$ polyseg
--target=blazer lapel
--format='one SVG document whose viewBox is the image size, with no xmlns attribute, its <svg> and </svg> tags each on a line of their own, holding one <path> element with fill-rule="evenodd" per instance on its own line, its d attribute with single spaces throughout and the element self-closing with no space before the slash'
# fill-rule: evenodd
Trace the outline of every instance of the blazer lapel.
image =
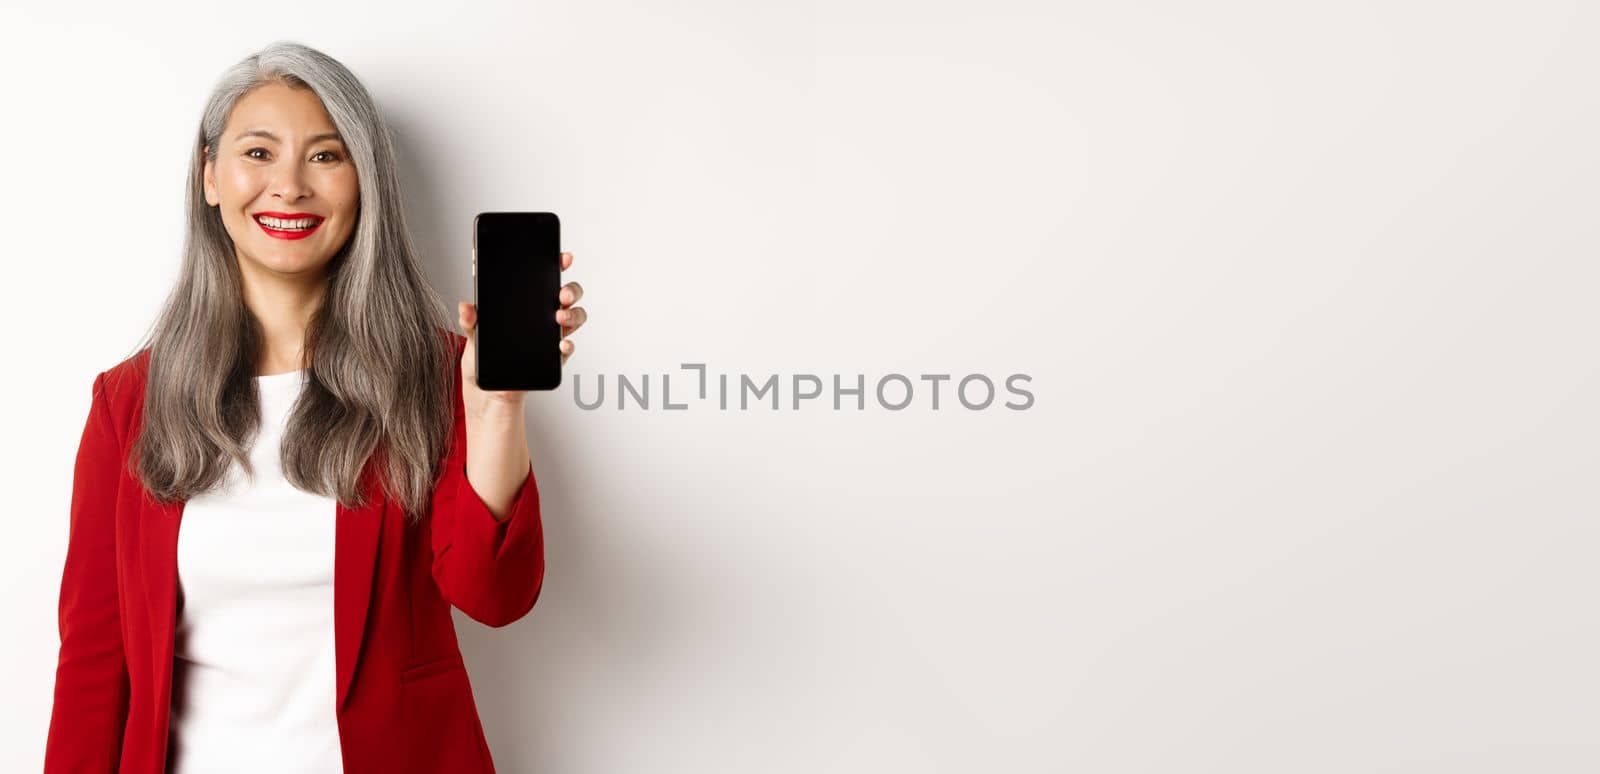
<svg viewBox="0 0 1600 774">
<path fill-rule="evenodd" d="M 364 474 L 367 486 L 367 506 L 351 509 L 340 503 L 336 505 L 334 595 L 334 612 L 338 709 L 342 709 L 348 697 L 364 635 L 385 506 L 380 487 L 371 486 L 371 477 Z M 138 519 L 146 594 L 152 631 L 166 636 L 153 645 L 155 686 L 170 708 L 177 613 L 177 544 L 182 515 L 186 501 L 156 503 L 145 496 L 146 507 Z M 168 714 L 159 713 L 160 733 L 166 733 Z"/>
<path fill-rule="evenodd" d="M 348 698 L 365 631 L 365 626 L 374 580 L 374 572 L 386 502 L 376 486 L 369 486 L 366 491 L 366 506 L 352 509 L 338 503 L 336 527 L 334 600 L 336 663 L 338 682 L 337 707 L 342 710 Z"/>
<path fill-rule="evenodd" d="M 185 501 L 167 503 L 157 502 L 141 489 L 142 505 L 136 523 L 140 539 L 140 554 L 143 565 L 144 587 L 152 632 L 157 640 L 151 647 L 152 658 L 151 672 L 160 705 L 155 713 L 156 737 L 165 740 L 168 729 L 174 659 L 175 626 L 177 611 L 177 577 L 176 556 L 179 525 Z"/>
</svg>

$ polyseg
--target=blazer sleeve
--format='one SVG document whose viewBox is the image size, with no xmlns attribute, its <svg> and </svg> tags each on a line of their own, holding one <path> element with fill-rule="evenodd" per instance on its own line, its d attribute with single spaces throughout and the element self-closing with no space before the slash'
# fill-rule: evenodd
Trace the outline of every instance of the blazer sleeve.
<svg viewBox="0 0 1600 774">
<path fill-rule="evenodd" d="M 69 540 L 60 588 L 58 617 L 60 644 L 44 767 L 46 774 L 77 772 L 112 772 L 118 769 L 130 694 L 121 623 L 115 553 L 115 501 L 124 456 L 105 398 L 104 372 L 94 380 L 91 405 L 76 457 L 70 508 Z"/>
<path fill-rule="evenodd" d="M 523 617 L 532 609 L 540 593 L 545 568 L 541 513 L 537 485 L 531 464 L 504 520 L 496 519 L 466 476 L 466 425 L 458 362 L 457 366 L 453 436 L 441 476 L 432 495 L 431 514 L 432 575 L 444 598 L 471 618 L 492 627 L 503 627 Z"/>
</svg>

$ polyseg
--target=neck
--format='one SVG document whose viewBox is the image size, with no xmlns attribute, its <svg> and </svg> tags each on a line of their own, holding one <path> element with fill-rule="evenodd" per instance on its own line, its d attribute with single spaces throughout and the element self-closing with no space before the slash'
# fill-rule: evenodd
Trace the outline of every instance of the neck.
<svg viewBox="0 0 1600 774">
<path fill-rule="evenodd" d="M 257 374 L 274 374 L 307 368 L 307 353 L 304 348 L 307 328 L 326 297 L 327 274 L 320 271 L 314 276 L 251 271 L 249 261 L 241 262 L 244 303 L 261 324 L 264 338 L 262 353 L 257 365 Z"/>
</svg>

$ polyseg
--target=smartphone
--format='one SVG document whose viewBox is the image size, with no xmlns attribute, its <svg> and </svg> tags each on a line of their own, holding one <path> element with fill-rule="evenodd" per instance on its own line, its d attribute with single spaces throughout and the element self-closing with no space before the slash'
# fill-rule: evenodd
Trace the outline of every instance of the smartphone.
<svg viewBox="0 0 1600 774">
<path fill-rule="evenodd" d="M 476 378 L 480 389 L 496 391 L 511 390 L 554 390 L 561 384 L 560 326 L 555 316 L 559 308 L 560 268 L 559 218 L 549 212 L 483 212 L 476 215 L 473 225 L 473 257 L 474 301 L 478 316 L 476 328 Z"/>
</svg>

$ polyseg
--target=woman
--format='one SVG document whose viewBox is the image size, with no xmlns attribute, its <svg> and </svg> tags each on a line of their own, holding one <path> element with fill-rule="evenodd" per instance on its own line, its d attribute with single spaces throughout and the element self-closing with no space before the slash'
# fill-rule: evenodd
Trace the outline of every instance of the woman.
<svg viewBox="0 0 1600 774">
<path fill-rule="evenodd" d="M 450 330 L 442 302 L 426 282 L 403 222 L 391 137 L 368 92 L 342 64 L 306 46 L 277 42 L 227 71 L 205 107 L 189 176 L 187 237 L 180 278 L 139 352 L 97 376 L 76 462 L 68 548 L 60 594 L 60 649 L 45 772 L 493 772 L 449 608 L 489 625 L 504 626 L 526 615 L 540 594 L 544 569 L 541 513 L 523 422 L 523 392 L 483 392 L 474 381 L 474 306 L 458 303 L 459 334 Z M 569 282 L 559 293 L 563 338 L 585 322 L 579 284 Z M 563 363 L 574 346 L 562 338 Z"/>
</svg>

